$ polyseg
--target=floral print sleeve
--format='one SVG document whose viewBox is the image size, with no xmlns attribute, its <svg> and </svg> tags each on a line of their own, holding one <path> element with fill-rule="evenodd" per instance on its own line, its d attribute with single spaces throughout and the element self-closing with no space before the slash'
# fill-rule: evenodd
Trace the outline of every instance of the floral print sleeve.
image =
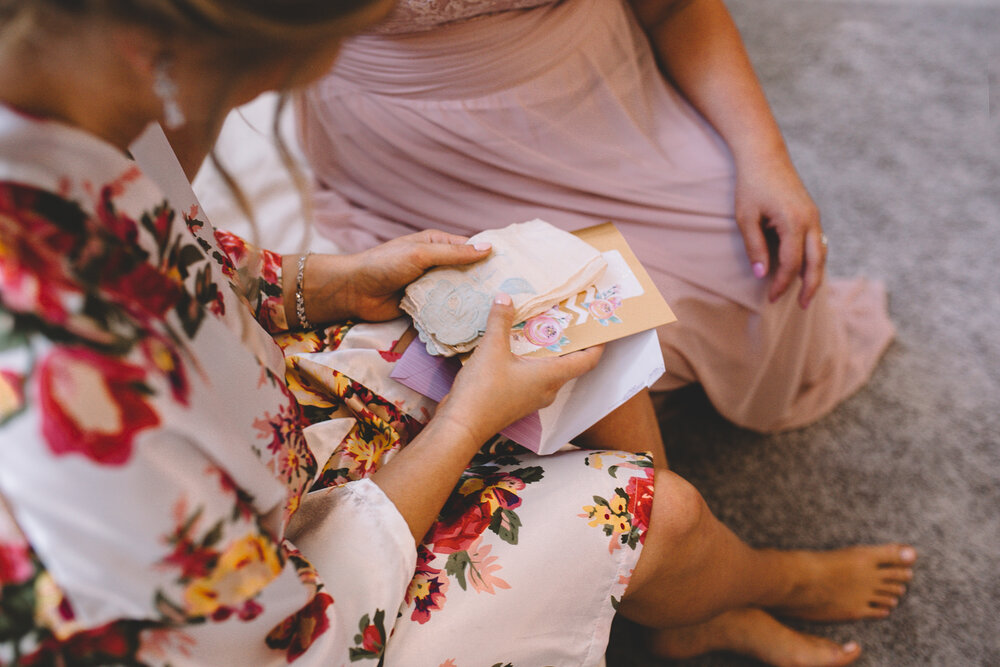
<svg viewBox="0 0 1000 667">
<path fill-rule="evenodd" d="M 248 620 L 263 614 L 262 591 L 289 569 L 275 525 L 267 525 L 263 516 L 273 503 L 281 503 L 289 491 L 252 451 L 237 448 L 240 424 L 229 423 L 233 462 L 258 466 L 234 477 L 215 462 L 203 440 L 219 435 L 199 424 L 200 407 L 205 404 L 204 367 L 196 347 L 214 320 L 201 313 L 197 299 L 184 299 L 183 274 L 196 274 L 195 245 L 169 233 L 171 213 L 162 207 L 135 220 L 115 205 L 113 193 L 100 194 L 96 216 L 60 196 L 38 189 L 0 184 L 0 436 L 0 490 L 6 498 L 0 518 L 0 619 L 0 662 L 65 659 L 79 665 L 72 640 L 116 625 L 123 645 L 137 643 L 139 628 L 222 619 L 232 615 Z M 293 404 L 277 381 L 272 391 L 257 391 L 248 404 L 266 418 L 269 403 Z M 145 229 L 156 239 L 154 254 L 126 242 Z M 283 455 L 296 436 L 290 431 L 275 449 Z M 243 419 L 243 438 L 257 427 L 253 420 Z M 141 487 L 144 504 L 127 503 Z M 180 461 L 198 474 L 177 474 Z M 217 410 L 213 416 L 224 423 L 235 418 Z M 171 423 L 179 415 L 189 416 L 184 428 Z"/>
<path fill-rule="evenodd" d="M 224 257 L 218 257 L 223 271 L 239 291 L 241 296 L 250 306 L 260 324 L 269 332 L 276 333 L 288 329 L 282 297 L 282 284 L 281 255 L 271 251 L 259 249 L 236 235 L 226 231 L 214 229 L 214 237 L 219 247 L 224 252 Z"/>
<path fill-rule="evenodd" d="M 225 232 L 205 238 L 194 215 L 179 216 L 134 166 L 123 160 L 106 184 L 61 191 L 0 181 L 0 665 L 199 664 L 285 664 L 317 653 L 333 664 L 346 663 L 356 645 L 375 649 L 370 633 L 355 643 L 360 621 L 391 615 L 401 602 L 408 572 L 386 580 L 398 593 L 339 597 L 336 541 L 326 534 L 316 536 L 328 564 L 317 570 L 315 552 L 289 539 L 286 527 L 319 469 L 302 433 L 302 412 L 285 383 L 225 319 L 251 304 L 258 320 L 274 329 L 285 326 L 280 307 L 280 256 L 252 248 Z M 350 508 L 355 538 L 368 543 L 385 522 L 372 518 L 368 505 Z M 339 488 L 329 495 L 328 517 L 342 513 Z M 255 327 L 280 356 L 280 351 L 247 313 L 242 328 Z M 406 566 L 405 552 L 398 548 L 389 556 Z"/>
</svg>

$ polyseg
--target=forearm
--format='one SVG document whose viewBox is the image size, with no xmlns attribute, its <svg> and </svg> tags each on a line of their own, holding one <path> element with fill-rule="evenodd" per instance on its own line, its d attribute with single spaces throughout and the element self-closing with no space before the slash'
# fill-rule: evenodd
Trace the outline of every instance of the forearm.
<svg viewBox="0 0 1000 667">
<path fill-rule="evenodd" d="M 509 332 L 513 322 L 513 309 L 509 295 L 498 295 L 490 312 L 486 333 L 472 356 L 462 368 L 445 399 L 439 404 L 435 416 L 418 436 L 372 477 L 396 506 L 407 522 L 415 539 L 419 542 L 436 519 L 444 504 L 469 462 L 486 440 L 512 422 L 551 403 L 559 390 L 569 379 L 577 377 L 593 368 L 600 358 L 601 348 L 597 347 L 552 359 L 526 359 L 513 355 L 509 348 Z"/>
<path fill-rule="evenodd" d="M 349 287 L 349 277 L 354 271 L 355 255 L 342 255 L 310 254 L 305 264 L 302 283 L 304 304 L 307 318 L 310 324 L 318 325 L 350 319 L 354 314 L 348 300 L 350 292 Z M 298 265 L 301 254 L 291 254 L 282 256 L 282 294 L 286 317 L 290 329 L 301 326 L 296 309 L 296 292 L 298 280 Z"/>
<path fill-rule="evenodd" d="M 407 523 L 416 542 L 420 543 L 436 519 L 462 473 L 485 440 L 462 420 L 450 417 L 443 413 L 446 409 L 443 403 L 439 408 L 438 416 L 431 420 L 421 433 L 386 464 L 370 477 L 393 502 Z"/>
<path fill-rule="evenodd" d="M 728 144 L 738 164 L 788 156 L 784 141 L 753 68 L 736 26 L 722 0 L 631 0 L 636 15 L 648 35 L 662 71 L 715 128 Z"/>
</svg>

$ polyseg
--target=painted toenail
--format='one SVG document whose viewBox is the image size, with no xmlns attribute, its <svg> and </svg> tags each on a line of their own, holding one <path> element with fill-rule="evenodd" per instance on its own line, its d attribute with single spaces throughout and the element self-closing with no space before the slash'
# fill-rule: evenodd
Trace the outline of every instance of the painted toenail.
<svg viewBox="0 0 1000 667">
<path fill-rule="evenodd" d="M 914 549 L 910 547 L 905 547 L 900 550 L 900 557 L 902 561 L 909 563 L 915 561 L 916 557 L 916 553 Z"/>
<path fill-rule="evenodd" d="M 854 651 L 858 648 L 858 644 L 854 641 L 850 641 L 843 645 L 843 650 L 848 653 L 850 653 Z"/>
</svg>

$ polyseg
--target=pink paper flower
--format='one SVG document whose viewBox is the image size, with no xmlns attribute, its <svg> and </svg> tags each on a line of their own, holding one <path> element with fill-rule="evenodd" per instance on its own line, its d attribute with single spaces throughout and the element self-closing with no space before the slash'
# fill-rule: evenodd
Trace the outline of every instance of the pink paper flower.
<svg viewBox="0 0 1000 667">
<path fill-rule="evenodd" d="M 546 347 L 560 341 L 563 332 L 563 328 L 559 321 L 551 316 L 543 315 L 539 315 L 526 321 L 524 327 L 524 334 L 528 341 L 535 345 L 542 347 Z"/>
<path fill-rule="evenodd" d="M 609 299 L 596 299 L 588 304 L 589 313 L 599 320 L 606 320 L 613 317 L 617 309 L 621 304 L 621 300 L 617 298 Z"/>
</svg>

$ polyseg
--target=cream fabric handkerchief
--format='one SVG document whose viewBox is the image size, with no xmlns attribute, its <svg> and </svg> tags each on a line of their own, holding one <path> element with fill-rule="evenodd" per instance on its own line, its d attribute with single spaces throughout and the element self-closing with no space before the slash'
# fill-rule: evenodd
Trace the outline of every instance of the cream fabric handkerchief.
<svg viewBox="0 0 1000 667">
<path fill-rule="evenodd" d="M 492 244 L 492 253 L 487 259 L 470 266 L 435 268 L 407 287 L 400 307 L 412 317 L 421 340 L 431 355 L 450 356 L 474 349 L 484 331 L 493 296 L 502 291 L 510 295 L 515 312 L 515 322 L 521 322 L 582 291 L 597 281 L 607 268 L 607 262 L 596 249 L 575 236 L 538 219 L 495 230 L 487 230 L 470 238 L 469 243 L 488 242 Z"/>
</svg>

